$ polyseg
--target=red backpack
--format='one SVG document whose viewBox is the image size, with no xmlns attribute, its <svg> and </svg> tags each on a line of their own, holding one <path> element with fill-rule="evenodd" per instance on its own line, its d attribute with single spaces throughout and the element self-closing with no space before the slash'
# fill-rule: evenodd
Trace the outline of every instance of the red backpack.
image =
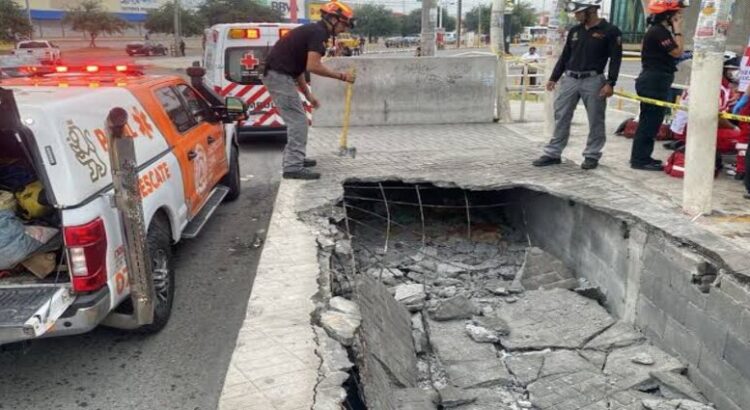
<svg viewBox="0 0 750 410">
<path fill-rule="evenodd" d="M 668 157 L 667 162 L 664 166 L 664 172 L 673 177 L 680 178 L 684 178 L 685 166 L 685 148 L 683 147 L 676 150 Z M 715 177 L 718 176 L 722 168 L 722 156 L 717 152 L 715 162 Z"/>
<path fill-rule="evenodd" d="M 629 118 L 620 124 L 615 132 L 616 135 L 623 136 L 627 138 L 632 138 L 635 136 L 639 123 L 635 118 Z M 674 135 L 669 126 L 665 124 L 661 124 L 655 140 L 660 141 L 670 140 L 674 139 Z"/>
</svg>

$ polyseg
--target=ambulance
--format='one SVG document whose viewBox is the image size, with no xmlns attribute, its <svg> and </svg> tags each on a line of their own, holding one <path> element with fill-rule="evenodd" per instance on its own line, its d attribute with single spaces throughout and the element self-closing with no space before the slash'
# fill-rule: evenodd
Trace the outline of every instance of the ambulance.
<svg viewBox="0 0 750 410">
<path fill-rule="evenodd" d="M 216 25 L 205 31 L 205 48 L 203 64 L 207 72 L 206 83 L 223 97 L 232 96 L 242 99 L 248 106 L 247 118 L 239 123 L 240 134 L 286 134 L 286 129 L 282 119 L 272 101 L 271 96 L 262 82 L 266 59 L 271 49 L 278 40 L 300 24 L 286 23 L 234 23 Z M 312 107 L 300 91 L 300 95 L 308 117 L 308 121 L 312 121 Z"/>
<path fill-rule="evenodd" d="M 101 324 L 147 333 L 161 330 L 170 318 L 177 277 L 172 264 L 172 246 L 185 238 L 195 237 L 221 202 L 236 199 L 241 193 L 236 121 L 244 115 L 245 105 L 235 98 L 221 99 L 201 83 L 202 68 L 192 67 L 190 84 L 178 76 L 146 76 L 137 67 L 88 65 L 79 67 L 56 66 L 52 74 L 0 80 L 0 195 L 12 200 L 1 203 L 0 216 L 0 259 L 0 345 L 40 338 L 84 333 Z M 121 209 L 115 207 L 110 148 L 106 119 L 115 106 L 128 112 L 125 134 L 134 141 L 134 158 L 146 230 L 146 242 L 152 265 L 155 292 L 153 324 L 138 327 L 132 319 L 126 250 Z M 27 235 L 41 230 L 52 234 L 46 239 L 35 236 L 41 246 L 22 263 L 9 262 L 7 253 L 28 238 L 12 236 L 12 225 L 24 227 Z"/>
</svg>

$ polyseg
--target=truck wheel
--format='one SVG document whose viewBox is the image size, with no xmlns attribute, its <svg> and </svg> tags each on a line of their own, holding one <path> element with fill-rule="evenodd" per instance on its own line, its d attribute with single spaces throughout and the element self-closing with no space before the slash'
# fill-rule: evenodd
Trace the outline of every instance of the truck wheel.
<svg viewBox="0 0 750 410">
<path fill-rule="evenodd" d="M 236 200 L 239 196 L 241 191 L 241 187 L 240 172 L 238 148 L 232 143 L 232 146 L 229 161 L 230 159 L 229 171 L 227 175 L 222 179 L 221 184 L 229 188 L 229 192 L 226 196 L 224 200 L 228 202 Z"/>
<path fill-rule="evenodd" d="M 153 322 L 138 329 L 139 333 L 148 334 L 157 333 L 165 327 L 170 317 L 174 298 L 175 286 L 175 276 L 172 264 L 171 243 L 171 236 L 168 224 L 165 220 L 157 216 L 153 220 L 147 234 L 147 243 L 150 257 L 152 261 L 152 268 L 155 293 Z"/>
</svg>

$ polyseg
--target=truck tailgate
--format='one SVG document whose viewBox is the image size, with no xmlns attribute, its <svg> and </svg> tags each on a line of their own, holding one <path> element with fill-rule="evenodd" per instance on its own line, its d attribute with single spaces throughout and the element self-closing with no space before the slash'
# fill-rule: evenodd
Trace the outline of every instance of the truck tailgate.
<svg viewBox="0 0 750 410">
<path fill-rule="evenodd" d="M 38 337 L 43 335 L 53 326 L 55 322 L 75 300 L 68 285 L 24 285 L 20 286 L 10 286 L 0 288 L 0 344 Z"/>
</svg>

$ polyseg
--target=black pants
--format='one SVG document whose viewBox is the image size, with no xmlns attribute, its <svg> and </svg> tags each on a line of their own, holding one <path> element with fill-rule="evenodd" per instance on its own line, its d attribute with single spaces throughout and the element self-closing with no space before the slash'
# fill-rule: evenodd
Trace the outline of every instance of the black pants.
<svg viewBox="0 0 750 410">
<path fill-rule="evenodd" d="M 633 142 L 630 163 L 636 165 L 646 165 L 650 162 L 653 151 L 655 138 L 664 119 L 666 112 L 665 108 L 645 103 L 641 103 L 639 123 Z M 671 86 L 674 80 L 674 74 L 650 70 L 642 71 L 636 82 L 636 91 L 639 96 L 665 101 L 669 100 Z"/>
</svg>

